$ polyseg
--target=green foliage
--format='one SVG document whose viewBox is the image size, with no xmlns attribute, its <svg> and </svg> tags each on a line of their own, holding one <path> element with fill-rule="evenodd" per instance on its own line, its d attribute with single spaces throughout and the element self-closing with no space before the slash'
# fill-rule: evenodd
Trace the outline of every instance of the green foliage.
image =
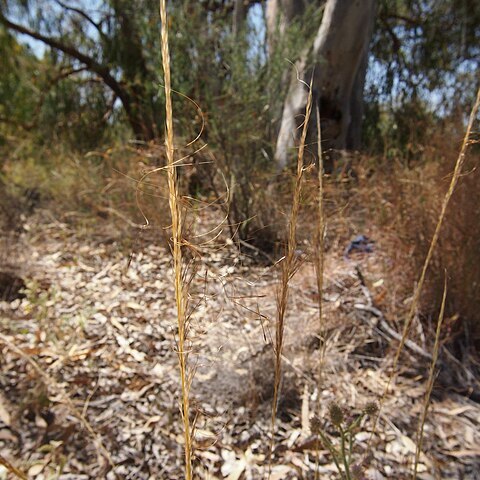
<svg viewBox="0 0 480 480">
<path fill-rule="evenodd" d="M 0 140 L 6 141 L 4 136 L 11 132 L 20 125 L 27 125 L 35 110 L 34 103 L 30 100 L 37 86 L 36 81 L 39 75 L 39 72 L 36 59 L 28 49 L 20 44 L 13 36 L 0 25 Z"/>
<path fill-rule="evenodd" d="M 111 128 L 108 121 L 108 116 L 112 114 L 109 95 L 102 86 L 94 82 L 85 82 L 83 78 L 68 77 L 61 80 L 49 80 L 50 85 L 56 81 L 56 85 L 43 94 L 38 114 L 37 136 L 41 144 L 52 142 L 69 146 L 72 150 L 87 151 L 94 148 L 111 139 Z"/>
<path fill-rule="evenodd" d="M 65 140 L 83 151 L 109 140 L 111 127 L 128 123 L 137 138 L 148 140 L 161 137 L 163 132 L 163 94 L 161 86 L 160 46 L 158 4 L 153 0 L 130 1 L 110 0 L 97 7 L 85 1 L 71 5 L 58 2 L 54 8 L 46 9 L 43 1 L 5 0 L 0 7 L 3 22 L 14 21 L 50 39 L 56 39 L 63 46 L 47 45 L 44 58 L 38 59 L 1 26 L 0 43 L 2 70 L 0 77 L 0 115 L 22 125 L 38 128 L 38 137 L 47 142 Z M 234 38 L 232 31 L 231 3 L 184 0 L 169 3 L 174 88 L 193 99 L 203 108 L 207 116 L 206 140 L 213 148 L 228 149 L 222 156 L 255 157 L 252 163 L 261 166 L 270 157 L 285 94 L 290 67 L 285 58 L 293 61 L 306 50 L 318 28 L 322 12 L 314 1 L 280 39 L 276 49 L 268 59 L 264 35 L 253 30 L 264 27 L 261 19 Z M 423 106 L 432 102 L 441 107 L 438 114 L 446 115 L 469 102 L 480 58 L 477 39 L 480 32 L 480 4 L 473 0 L 451 0 L 444 2 L 426 2 L 422 0 L 382 0 L 379 4 L 377 22 L 372 44 L 372 56 L 367 95 L 367 142 L 376 151 L 385 151 L 385 145 L 375 146 L 376 134 L 399 124 L 399 117 L 412 107 L 422 121 L 435 119 Z M 183 100 L 176 103 L 176 119 L 186 138 L 195 133 L 199 124 L 190 105 Z M 397 135 L 390 152 L 408 150 L 409 135 Z"/>
<path fill-rule="evenodd" d="M 430 109 L 427 103 L 416 98 L 402 100 L 394 107 L 388 104 L 376 102 L 372 102 L 366 105 L 365 122 L 363 132 L 364 142 L 371 153 L 383 155 L 384 159 L 400 161 L 408 165 L 413 161 L 425 160 L 425 146 L 431 142 L 435 135 L 441 119 Z"/>
<path fill-rule="evenodd" d="M 480 32 L 480 3 L 474 0 L 453 0 L 438 2 L 419 0 L 383 0 L 379 3 L 377 25 L 371 47 L 372 53 L 385 75 L 376 77 L 379 92 L 389 95 L 397 95 L 403 91 L 410 96 L 415 94 L 419 95 L 439 89 L 448 97 L 454 94 L 446 88 L 461 81 L 464 87 L 475 82 L 475 72 L 480 63 L 480 49 L 478 43 Z"/>
<path fill-rule="evenodd" d="M 153 1 L 131 2 L 123 0 L 111 0 L 97 8 L 87 2 L 80 2 L 74 6 L 59 2 L 49 10 L 42 1 L 23 2 L 11 0 L 0 4 L 0 22 L 12 31 L 24 33 L 43 42 L 46 46 L 44 61 L 48 63 L 50 74 L 48 87 L 55 86 L 72 75 L 76 78 L 73 86 L 63 84 L 55 95 L 65 94 L 59 103 L 60 114 L 75 109 L 78 117 L 83 116 L 84 111 L 102 109 L 94 118 L 94 123 L 98 125 L 97 119 L 112 112 L 116 101 L 123 106 L 128 121 L 135 135 L 148 140 L 153 139 L 156 126 L 160 119 L 157 114 L 160 110 L 156 100 L 158 64 L 150 60 L 159 53 L 158 4 Z M 89 119 L 79 123 L 79 128 L 90 123 Z M 73 91 L 75 99 L 69 100 Z"/>
<path fill-rule="evenodd" d="M 7 138 L 13 138 L 16 143 L 20 132 L 24 138 L 27 134 L 36 144 L 49 145 L 53 142 L 66 145 L 75 150 L 86 150 L 97 146 L 106 139 L 110 128 L 105 113 L 108 109 L 109 96 L 101 84 L 78 76 L 71 77 L 72 70 L 64 67 L 57 68 L 52 60 L 47 55 L 42 59 L 37 58 L 28 47 L 21 44 L 0 25 L 0 139 L 4 144 Z"/>
<path fill-rule="evenodd" d="M 378 412 L 378 406 L 374 401 L 367 404 L 360 414 L 355 417 L 345 409 L 339 406 L 335 401 L 329 404 L 329 419 L 336 432 L 336 435 L 328 435 L 320 418 L 314 417 L 311 422 L 311 427 L 312 431 L 319 439 L 323 445 L 330 453 L 339 473 L 341 479 L 352 480 L 364 478 L 364 471 L 368 462 L 365 458 L 362 462 L 355 462 L 353 458 L 355 437 L 361 429 L 364 418 L 369 417 L 375 417 Z M 338 440 L 334 437 L 339 436 Z"/>
<path fill-rule="evenodd" d="M 236 35 L 232 31 L 231 18 L 221 11 L 208 14 L 198 2 L 187 2 L 173 10 L 172 32 L 177 32 L 172 41 L 174 83 L 180 91 L 196 101 L 203 108 L 205 128 L 202 138 L 215 153 L 214 171 L 206 176 L 212 180 L 215 192 L 228 190 L 230 205 L 228 219 L 232 227 L 231 232 L 236 238 L 261 243 L 263 248 L 272 248 L 272 233 L 274 216 L 271 211 L 275 208 L 266 190 L 273 164 L 273 149 L 276 133 L 276 123 L 280 117 L 288 84 L 290 65 L 286 60 L 295 61 L 302 52 L 306 33 L 318 19 L 311 15 L 293 24 L 279 41 L 273 54 L 267 61 L 266 42 L 257 24 L 253 22 L 247 22 L 244 29 Z M 186 100 L 178 99 L 175 106 L 176 114 L 187 141 L 196 137 L 200 122 L 192 123 L 192 107 Z"/>
<path fill-rule="evenodd" d="M 379 2 L 376 26 L 371 45 L 370 69 L 367 76 L 366 101 L 366 121 L 364 133 L 364 143 L 371 152 L 384 154 L 387 158 L 400 157 L 408 161 L 422 157 L 422 148 L 431 141 L 432 133 L 440 122 L 450 117 L 455 117 L 451 123 L 459 122 L 458 111 L 469 111 L 478 82 L 478 71 L 480 64 L 480 50 L 477 40 L 480 34 L 480 3 L 472 0 L 452 0 L 441 2 L 434 2 L 419 0 L 383 0 Z"/>
</svg>

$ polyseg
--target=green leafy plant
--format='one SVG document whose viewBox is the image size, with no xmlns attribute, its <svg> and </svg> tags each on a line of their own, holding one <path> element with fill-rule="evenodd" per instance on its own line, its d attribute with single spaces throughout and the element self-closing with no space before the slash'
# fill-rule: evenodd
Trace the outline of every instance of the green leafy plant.
<svg viewBox="0 0 480 480">
<path fill-rule="evenodd" d="M 353 457 L 354 443 L 356 434 L 361 430 L 362 422 L 365 418 L 374 416 L 378 410 L 378 405 L 374 402 L 368 403 L 362 411 L 355 417 L 349 414 L 347 410 L 339 406 L 337 402 L 332 402 L 329 406 L 329 416 L 331 424 L 339 435 L 339 441 L 331 440 L 326 430 L 324 429 L 322 420 L 318 417 L 314 417 L 311 422 L 311 429 L 314 434 L 318 436 L 319 441 L 327 448 L 331 455 L 339 473 L 341 479 L 354 480 L 362 478 L 364 468 L 366 461 L 360 462 L 355 462 Z"/>
</svg>

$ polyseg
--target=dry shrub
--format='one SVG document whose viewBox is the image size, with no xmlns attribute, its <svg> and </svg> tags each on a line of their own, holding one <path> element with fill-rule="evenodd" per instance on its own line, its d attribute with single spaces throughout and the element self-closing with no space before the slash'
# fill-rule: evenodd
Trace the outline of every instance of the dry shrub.
<svg viewBox="0 0 480 480">
<path fill-rule="evenodd" d="M 375 165 L 371 159 L 364 160 L 358 168 L 358 183 L 355 189 L 355 203 L 366 211 L 363 216 L 371 219 L 378 232 L 380 247 L 387 252 L 390 263 L 387 267 L 389 294 L 393 308 L 391 314 L 398 317 L 400 308 L 411 295 L 425 259 L 435 228 L 444 195 L 449 185 L 458 143 L 452 142 L 449 146 L 435 152 L 430 160 L 409 168 L 403 162 L 384 164 L 379 159 Z M 480 174 L 475 168 L 480 158 L 479 153 L 471 150 L 468 154 L 469 159 L 450 203 L 437 247 L 428 272 L 420 303 L 420 313 L 429 332 L 434 318 L 438 317 L 444 289 L 445 270 L 448 277 L 448 297 L 445 311 L 446 323 L 443 339 L 458 349 L 457 353 L 475 350 L 480 351 L 480 312 L 477 307 L 480 296 L 480 211 L 478 207 L 480 200 L 479 178 Z"/>
<path fill-rule="evenodd" d="M 0 220 L 3 224 L 18 221 L 20 213 L 31 214 L 36 207 L 45 208 L 52 212 L 56 219 L 75 226 L 79 232 L 92 233 L 117 239 L 130 251 L 140 237 L 145 240 L 162 238 L 163 245 L 167 246 L 169 234 L 166 229 L 171 223 L 168 201 L 165 146 L 161 145 L 116 144 L 83 154 L 55 145 L 35 149 L 31 142 L 26 141 L 7 151 L 0 175 Z M 283 228 L 284 219 L 279 217 L 271 174 L 260 169 L 247 169 L 241 178 L 230 169 L 221 152 L 214 154 L 210 147 L 200 148 L 197 144 L 186 146 L 189 140 L 178 138 L 177 145 L 179 186 L 186 215 L 185 221 L 186 233 L 195 227 L 197 234 L 202 234 L 201 241 L 206 242 L 223 230 L 222 240 L 228 237 L 239 240 L 239 246 L 246 253 L 264 261 L 270 256 L 261 252 L 272 252 L 277 241 L 278 221 Z M 39 197 L 31 209 L 30 191 Z M 284 179 L 275 179 L 280 185 Z"/>
<path fill-rule="evenodd" d="M 451 207 L 448 213 L 443 233 L 440 239 L 437 260 L 431 273 L 431 279 L 428 287 L 429 303 L 436 313 L 441 303 L 442 295 L 442 284 L 445 268 L 449 278 L 449 292 L 447 308 L 447 315 L 454 319 L 458 314 L 458 321 L 451 325 L 448 333 L 452 336 L 458 336 L 464 345 L 468 347 L 473 346 L 478 353 L 480 349 L 480 311 L 478 307 L 478 300 L 480 296 L 480 211 L 479 207 L 480 201 L 480 173 L 473 165 L 478 165 L 480 158 L 478 154 L 471 155 L 466 169 L 469 173 L 460 180 L 452 200 Z"/>
<path fill-rule="evenodd" d="M 478 309 L 478 300 L 480 293 L 480 212 L 477 206 L 480 200 L 479 181 L 479 171 L 471 170 L 458 184 L 441 231 L 439 242 L 428 273 L 421 303 L 421 312 L 428 319 L 435 318 L 438 314 L 442 300 L 444 279 L 447 271 L 449 290 L 446 308 L 447 326 L 444 339 L 450 342 L 456 340 L 455 345 L 459 348 L 458 353 L 473 348 L 478 352 L 480 345 L 480 313 Z M 437 166 L 435 175 L 422 175 L 431 166 L 417 167 L 418 178 L 422 180 L 420 184 L 405 184 L 401 207 L 403 220 L 399 225 L 399 235 L 406 244 L 411 246 L 411 260 L 417 269 L 422 265 L 432 236 L 441 206 L 441 199 L 448 184 L 451 167 L 447 162 Z M 471 158 L 470 166 L 475 162 L 478 158 Z"/>
<path fill-rule="evenodd" d="M 241 251 L 261 261 L 268 259 L 274 251 L 279 241 L 280 230 L 284 227 L 285 220 L 281 214 L 283 210 L 282 202 L 286 204 L 287 196 L 281 189 L 290 181 L 281 175 L 275 175 L 267 168 L 246 165 L 241 163 L 232 166 L 222 151 L 214 152 L 207 146 L 192 158 L 193 168 L 184 171 L 183 191 L 198 200 L 207 201 L 217 212 L 218 221 L 223 216 L 225 229 L 225 233 L 235 242 Z"/>
</svg>

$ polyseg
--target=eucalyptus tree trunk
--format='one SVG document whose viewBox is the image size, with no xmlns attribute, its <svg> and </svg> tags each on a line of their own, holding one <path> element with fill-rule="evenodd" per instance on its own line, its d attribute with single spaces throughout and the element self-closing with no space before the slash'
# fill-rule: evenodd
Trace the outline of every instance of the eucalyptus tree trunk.
<svg viewBox="0 0 480 480">
<path fill-rule="evenodd" d="M 348 148 L 358 148 L 360 143 L 361 127 L 363 112 L 363 90 L 368 60 L 368 50 L 374 23 L 376 7 L 376 0 L 327 0 L 319 29 L 312 46 L 302 56 L 296 66 L 301 78 L 308 84 L 312 81 L 314 100 L 319 105 L 322 131 L 322 143 L 327 169 L 331 169 L 336 155 Z M 304 83 L 298 81 L 296 72 L 293 73 L 284 106 L 276 147 L 275 157 L 279 169 L 286 167 L 290 159 L 294 154 L 294 149 L 305 109 L 308 91 Z M 269 47 L 274 49 L 275 35 L 281 34 L 293 17 L 301 12 L 307 1 L 295 0 L 270 0 L 267 9 L 267 26 L 269 30 Z M 312 119 L 310 126 L 311 135 L 307 142 L 316 142 L 316 119 Z"/>
</svg>

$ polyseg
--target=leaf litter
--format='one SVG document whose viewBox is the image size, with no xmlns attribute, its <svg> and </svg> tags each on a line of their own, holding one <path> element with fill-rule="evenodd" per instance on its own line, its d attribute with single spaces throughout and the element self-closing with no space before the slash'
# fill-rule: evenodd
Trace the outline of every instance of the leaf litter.
<svg viewBox="0 0 480 480">
<path fill-rule="evenodd" d="M 169 250 L 146 241 L 126 271 L 128 257 L 117 238 L 80 236 L 61 223 L 37 223 L 29 227 L 18 253 L 29 264 L 26 298 L 0 302 L 0 455 L 32 478 L 94 479 L 174 479 L 183 477 L 183 452 L 176 353 L 174 349 L 175 307 Z M 206 253 L 192 283 L 192 337 L 195 377 L 192 389 L 196 478 L 256 479 L 265 477 L 270 429 L 270 404 L 273 394 L 273 353 L 271 347 L 278 270 L 249 261 L 232 248 Z M 306 258 L 292 282 L 285 346 L 285 365 L 271 479 L 314 479 L 317 443 L 309 432 L 308 418 L 319 404 L 322 419 L 332 399 L 354 411 L 380 396 L 387 382 L 391 345 L 395 346 L 396 325 L 387 321 L 377 309 L 358 269 L 376 278 L 374 284 L 383 289 L 381 248 L 370 254 L 362 254 L 347 262 L 341 249 L 327 253 L 324 311 L 328 339 L 321 387 L 316 380 L 319 345 L 316 282 L 313 266 Z M 426 348 L 417 339 L 416 348 L 407 348 L 395 385 L 385 401 L 379 426 L 373 437 L 367 428 L 356 437 L 357 455 L 373 457 L 366 472 L 366 478 L 410 478 L 415 448 L 415 434 L 422 404 L 428 360 L 418 353 Z M 453 391 L 436 389 L 425 428 L 424 451 L 420 458 L 419 478 L 480 478 L 480 404 Z M 334 462 L 320 444 L 319 477 L 337 478 Z M 27 359 L 31 358 L 45 375 L 40 375 Z M 0 465 L 0 478 L 6 478 L 7 470 Z"/>
</svg>

